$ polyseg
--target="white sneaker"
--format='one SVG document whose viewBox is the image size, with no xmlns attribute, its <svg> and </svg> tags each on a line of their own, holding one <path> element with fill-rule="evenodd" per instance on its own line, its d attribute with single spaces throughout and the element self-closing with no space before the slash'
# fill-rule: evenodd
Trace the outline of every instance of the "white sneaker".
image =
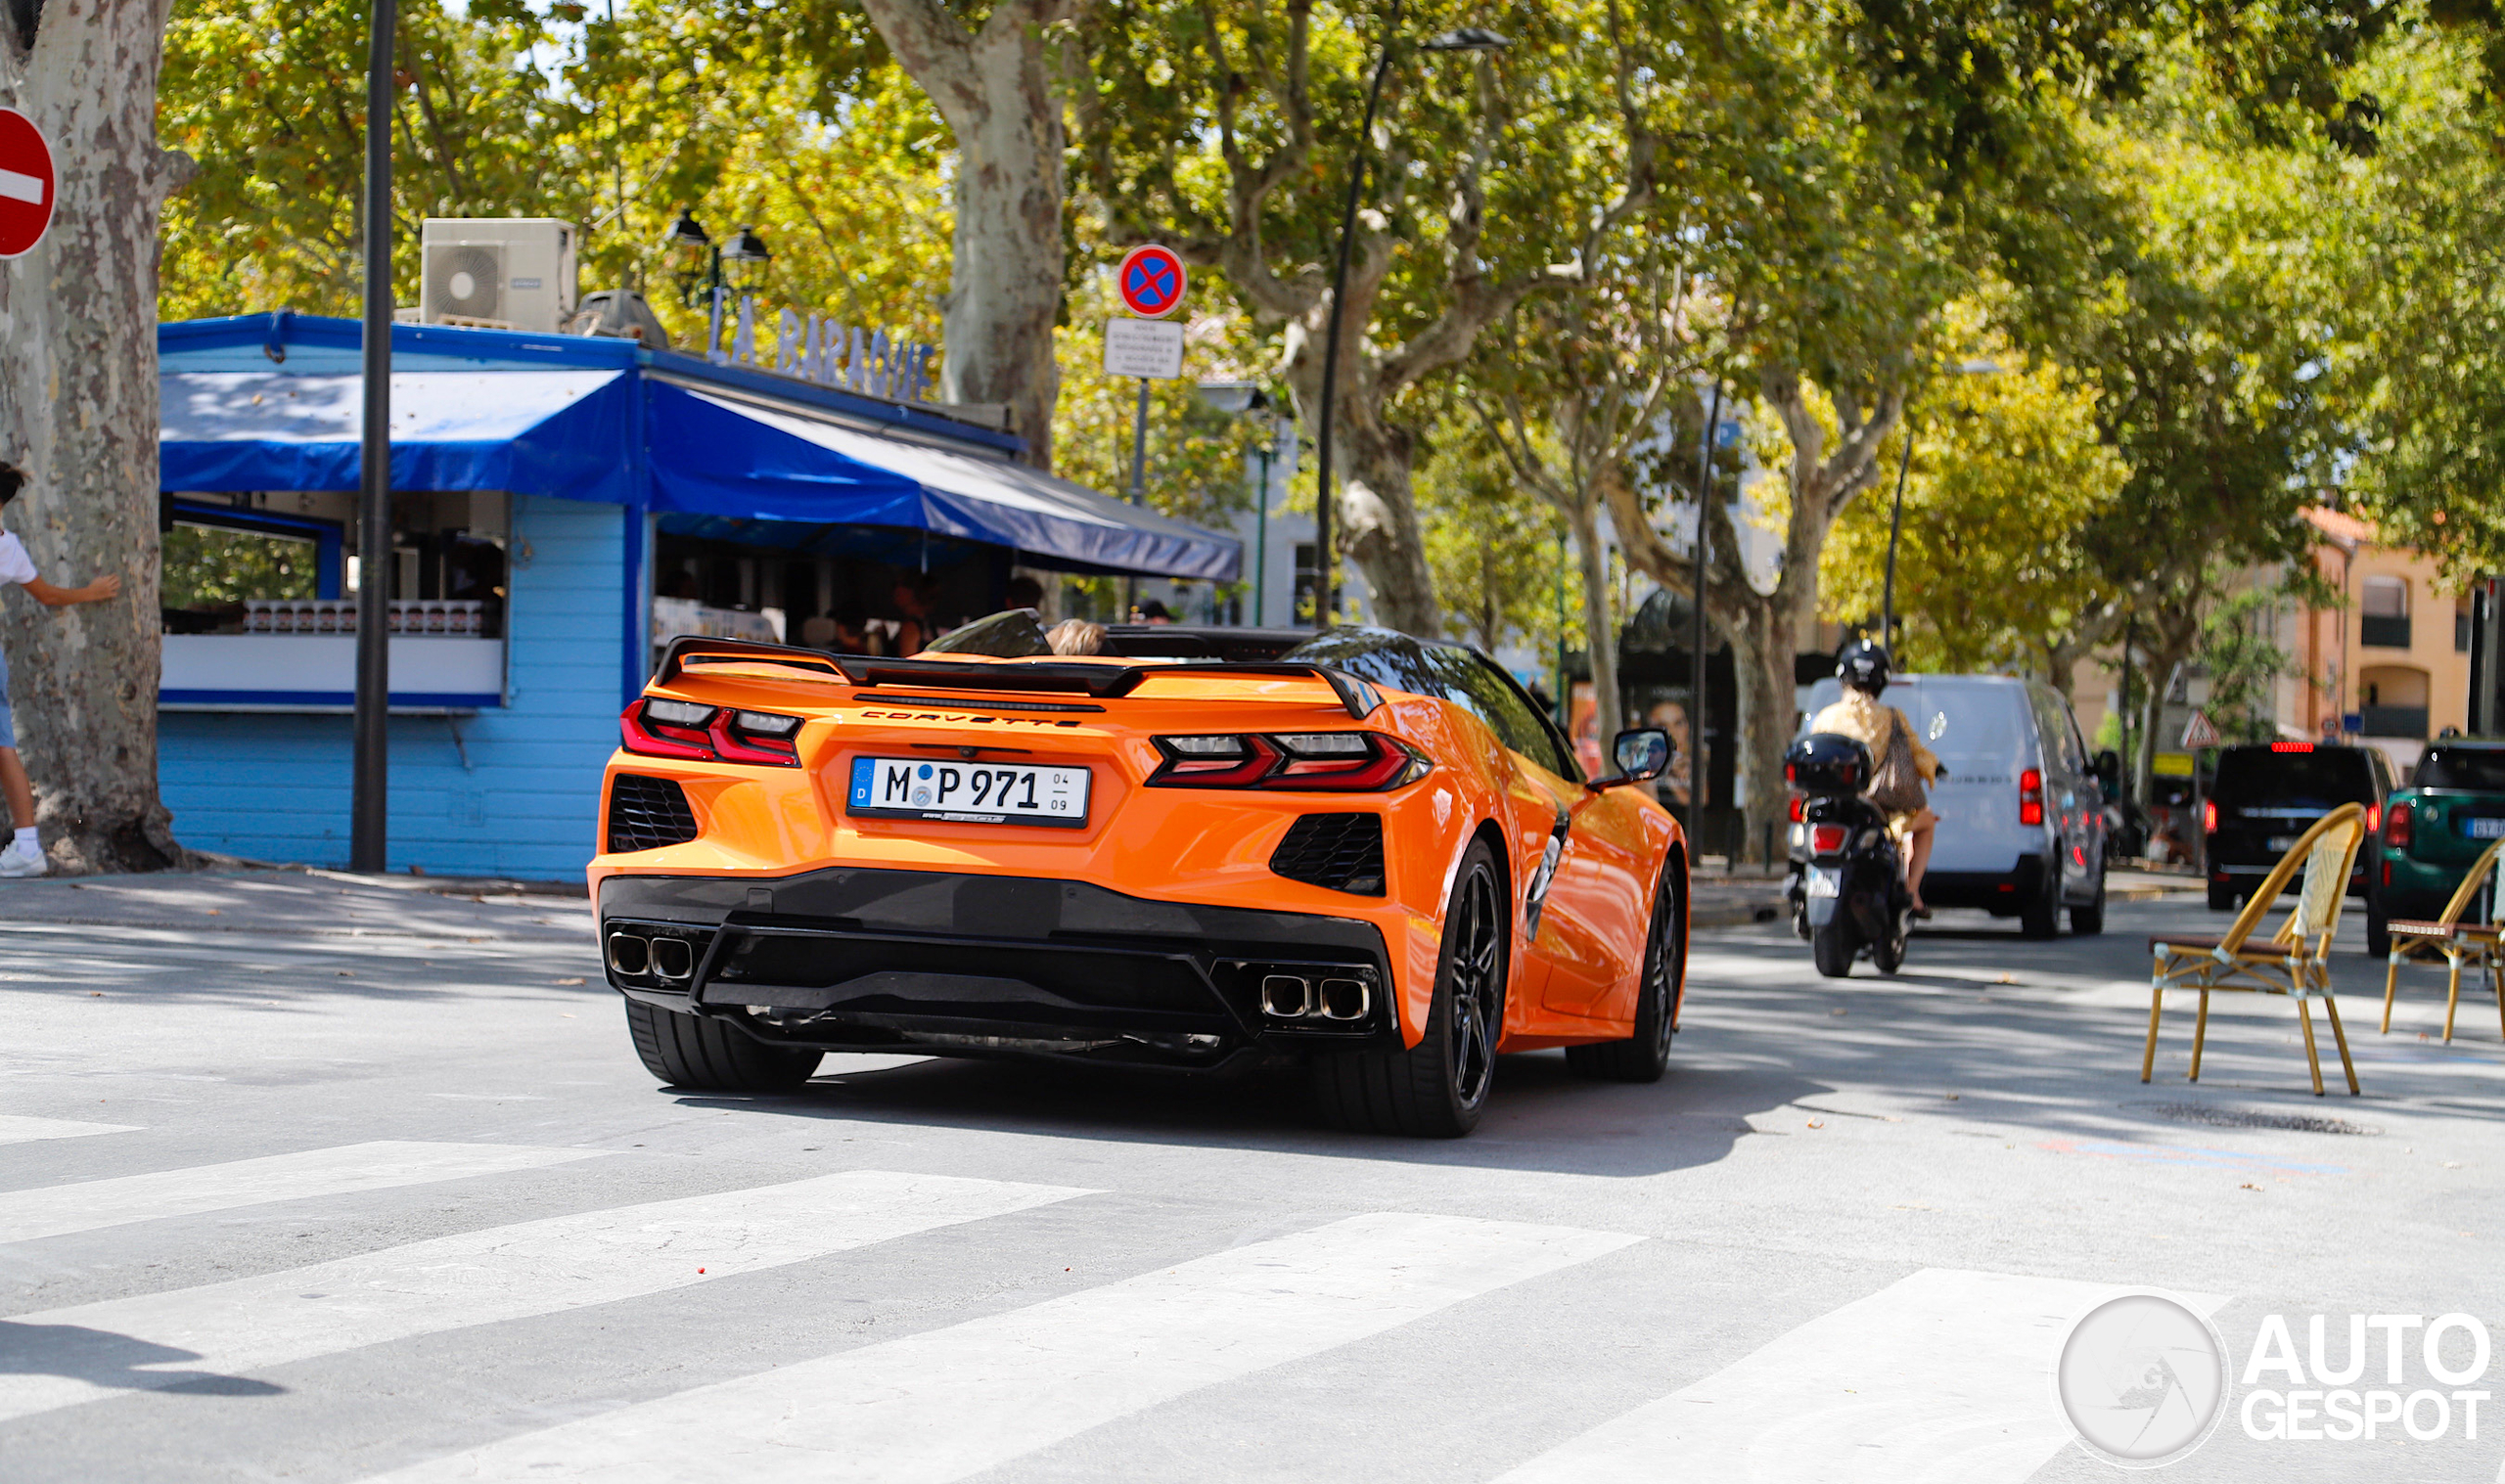
<svg viewBox="0 0 2505 1484">
<path fill-rule="evenodd" d="M 0 877 L 27 877 L 47 875 L 49 867 L 48 860 L 40 848 L 30 848 L 13 839 L 0 852 Z"/>
</svg>

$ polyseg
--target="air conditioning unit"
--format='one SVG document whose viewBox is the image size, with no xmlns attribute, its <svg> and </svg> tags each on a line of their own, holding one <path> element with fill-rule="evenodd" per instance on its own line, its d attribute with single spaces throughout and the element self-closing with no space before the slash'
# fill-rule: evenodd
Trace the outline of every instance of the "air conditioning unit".
<svg viewBox="0 0 2505 1484">
<path fill-rule="evenodd" d="M 479 326 L 556 333 L 573 310 L 576 296 L 576 227 L 570 222 L 549 218 L 479 219 L 427 218 L 423 224 L 420 316 L 425 323 Z"/>
</svg>

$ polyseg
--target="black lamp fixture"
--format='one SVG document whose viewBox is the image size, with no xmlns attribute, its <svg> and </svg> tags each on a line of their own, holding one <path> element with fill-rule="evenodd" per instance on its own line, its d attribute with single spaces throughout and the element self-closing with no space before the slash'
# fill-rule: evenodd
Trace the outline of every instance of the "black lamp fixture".
<svg viewBox="0 0 2505 1484">
<path fill-rule="evenodd" d="M 763 286 L 772 255 L 765 242 L 751 225 L 742 225 L 718 254 L 725 286 L 735 292 L 748 292 Z"/>
<path fill-rule="evenodd" d="M 668 273 L 678 290 L 682 303 L 692 306 L 713 292 L 749 292 L 762 286 L 773 254 L 753 226 L 742 225 L 727 244 L 716 245 L 689 208 L 683 207 L 660 243 Z"/>
<path fill-rule="evenodd" d="M 1332 477 L 1333 429 L 1345 285 L 1351 254 L 1354 221 L 1367 170 L 1367 156 L 1385 76 L 1398 42 L 1400 4 L 1395 0 L 1387 21 L 1385 40 L 1372 72 L 1361 126 L 1356 139 L 1340 232 L 1330 312 L 1327 323 L 1319 411 L 1316 420 L 1317 486 L 1315 545 L 1317 570 L 1313 626 L 1319 630 L 1332 626 L 1336 610 L 1334 507 L 1336 502 Z M 1510 39 L 1484 27 L 1463 26 L 1432 36 L 1417 44 L 1423 51 L 1435 53 L 1490 52 L 1510 47 Z"/>
</svg>

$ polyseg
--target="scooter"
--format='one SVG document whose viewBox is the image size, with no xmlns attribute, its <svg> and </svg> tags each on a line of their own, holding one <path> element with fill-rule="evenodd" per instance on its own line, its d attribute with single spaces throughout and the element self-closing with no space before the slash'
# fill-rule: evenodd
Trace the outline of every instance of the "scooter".
<svg viewBox="0 0 2505 1484">
<path fill-rule="evenodd" d="M 1885 814 L 1862 795 L 1874 767 L 1865 744 L 1840 734 L 1812 733 L 1795 742 L 1785 754 L 1785 779 L 1796 790 L 1787 893 L 1793 907 L 1795 931 L 1810 944 L 1817 971 L 1828 977 L 1847 977 L 1856 959 L 1866 954 L 1881 973 L 1894 974 L 1904 962 L 1913 915 L 1912 898 L 1903 881 L 1900 858 Z"/>
</svg>

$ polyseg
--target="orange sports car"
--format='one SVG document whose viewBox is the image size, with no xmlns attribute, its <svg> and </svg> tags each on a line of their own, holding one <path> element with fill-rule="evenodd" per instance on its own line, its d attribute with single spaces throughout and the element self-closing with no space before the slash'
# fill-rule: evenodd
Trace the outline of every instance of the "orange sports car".
<svg viewBox="0 0 2505 1484">
<path fill-rule="evenodd" d="M 1559 1046 L 1583 1075 L 1647 1082 L 1662 1075 L 1685 983 L 1689 858 L 1681 828 L 1638 784 L 1661 773 L 1669 745 L 1659 730 L 1619 735 L 1617 777 L 1584 781 L 1568 742 L 1505 670 L 1475 651 L 1380 630 L 1280 631 L 1118 626 L 1099 657 L 1054 657 L 1032 613 L 1020 608 L 967 625 L 911 659 L 853 656 L 732 640 L 680 638 L 625 715 L 605 782 L 603 850 L 589 869 L 610 982 L 623 994 L 635 1048 L 652 1073 L 682 1088 L 762 1091 L 800 1085 L 826 1051 L 1005 1056 L 1209 1071 L 1286 1059 L 1306 1064 L 1326 1117 L 1346 1127 L 1428 1136 L 1466 1135 L 1484 1110 L 1499 1053 Z"/>
</svg>

